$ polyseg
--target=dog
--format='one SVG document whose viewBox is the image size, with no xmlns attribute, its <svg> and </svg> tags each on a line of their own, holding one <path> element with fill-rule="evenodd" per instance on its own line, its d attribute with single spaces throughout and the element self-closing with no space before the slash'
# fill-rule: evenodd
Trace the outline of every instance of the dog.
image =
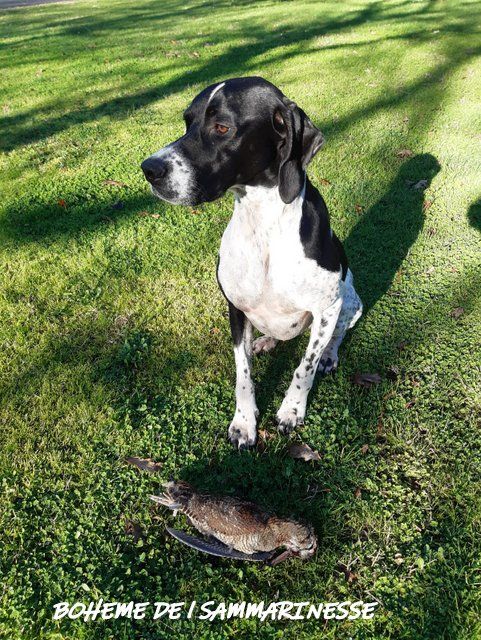
<svg viewBox="0 0 481 640">
<path fill-rule="evenodd" d="M 235 195 L 234 211 L 221 240 L 216 278 L 228 304 L 236 370 L 236 409 L 229 430 L 230 441 L 238 448 L 255 445 L 258 412 L 251 372 L 251 355 L 272 350 L 278 342 L 292 339 L 311 327 L 308 346 L 277 413 L 278 430 L 285 435 L 304 422 L 308 395 L 317 372 L 324 375 L 332 372 L 338 367 L 338 349 L 347 330 L 354 326 L 362 314 L 362 303 L 354 288 L 353 279 L 342 244 L 331 229 L 326 203 L 307 176 L 305 169 L 324 143 L 323 135 L 300 108 L 271 83 L 260 77 L 232 78 L 207 87 L 193 101 L 184 113 L 186 131 L 184 135 L 144 160 L 141 167 L 154 195 L 170 203 L 193 206 L 218 199 L 229 190 Z M 264 335 L 253 341 L 253 327 Z"/>
</svg>

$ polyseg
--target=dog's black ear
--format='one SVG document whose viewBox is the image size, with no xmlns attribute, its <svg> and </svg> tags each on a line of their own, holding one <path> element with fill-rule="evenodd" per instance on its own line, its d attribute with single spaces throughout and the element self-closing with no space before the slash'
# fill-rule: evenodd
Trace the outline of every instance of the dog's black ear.
<svg viewBox="0 0 481 640">
<path fill-rule="evenodd" d="M 304 172 L 307 166 L 324 142 L 324 136 L 312 123 L 305 113 L 293 102 L 284 98 L 282 107 L 277 108 L 274 113 L 273 120 L 274 129 L 280 135 L 279 150 L 280 163 L 279 168 L 279 190 L 281 198 L 286 203 L 291 203 L 300 193 L 304 185 Z"/>
</svg>

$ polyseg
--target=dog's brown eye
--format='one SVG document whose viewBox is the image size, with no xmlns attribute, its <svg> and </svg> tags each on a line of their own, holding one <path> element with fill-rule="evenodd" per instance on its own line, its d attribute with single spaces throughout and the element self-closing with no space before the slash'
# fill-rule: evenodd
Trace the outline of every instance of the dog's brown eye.
<svg viewBox="0 0 481 640">
<path fill-rule="evenodd" d="M 226 134 L 229 130 L 229 127 L 219 124 L 215 124 L 215 128 L 216 132 L 222 135 Z"/>
<path fill-rule="evenodd" d="M 283 118 L 280 112 L 278 111 L 276 111 L 274 115 L 274 117 L 275 123 L 279 125 L 280 126 L 285 126 L 285 123 Z"/>
</svg>

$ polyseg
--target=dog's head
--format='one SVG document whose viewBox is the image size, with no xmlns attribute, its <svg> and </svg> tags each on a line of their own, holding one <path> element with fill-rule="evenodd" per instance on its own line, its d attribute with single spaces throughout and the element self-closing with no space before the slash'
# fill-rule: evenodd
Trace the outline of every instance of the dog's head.
<svg viewBox="0 0 481 640">
<path fill-rule="evenodd" d="M 259 77 L 233 78 L 207 87 L 193 101 L 184 114 L 186 132 L 183 136 L 152 155 L 142 163 L 142 169 L 155 195 L 171 203 L 193 205 L 219 198 L 230 188 L 248 185 L 278 186 L 282 201 L 291 203 L 303 189 L 305 168 L 323 144 L 324 137 L 300 108 L 271 83 Z"/>
</svg>

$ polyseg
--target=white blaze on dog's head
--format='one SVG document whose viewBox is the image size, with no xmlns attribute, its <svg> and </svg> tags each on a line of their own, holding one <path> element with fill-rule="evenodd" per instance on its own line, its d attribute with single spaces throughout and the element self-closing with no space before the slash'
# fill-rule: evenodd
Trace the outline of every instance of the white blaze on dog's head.
<svg viewBox="0 0 481 640">
<path fill-rule="evenodd" d="M 223 82 L 214 87 L 214 88 L 209 97 L 207 104 L 208 105 L 214 97 L 218 91 L 224 87 L 225 86 L 225 82 Z"/>
</svg>

